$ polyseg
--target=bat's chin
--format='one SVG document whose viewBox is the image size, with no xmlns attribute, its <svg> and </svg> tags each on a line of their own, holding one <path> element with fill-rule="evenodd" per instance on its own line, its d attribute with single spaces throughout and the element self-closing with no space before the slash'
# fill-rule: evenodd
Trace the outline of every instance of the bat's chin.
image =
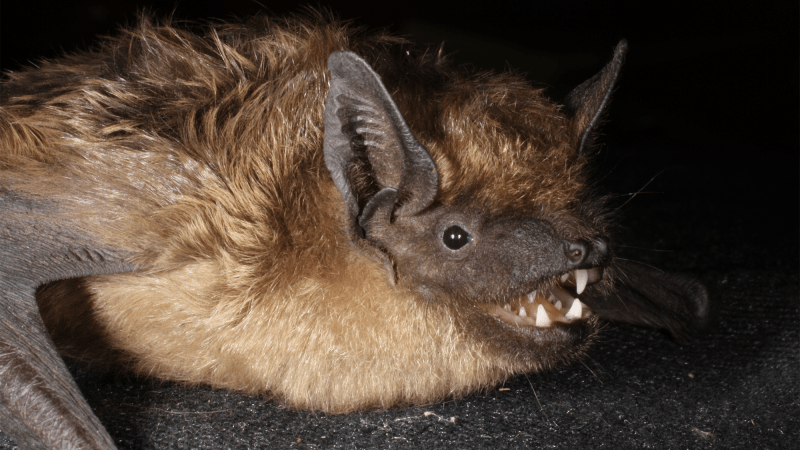
<svg viewBox="0 0 800 450">
<path fill-rule="evenodd" d="M 573 270 L 543 282 L 539 287 L 526 295 L 510 299 L 502 304 L 494 303 L 477 305 L 490 315 L 508 324 L 523 327 L 549 328 L 561 324 L 567 324 L 588 319 L 592 316 L 592 312 L 586 304 L 580 301 L 579 297 L 587 286 L 597 282 L 602 279 L 603 269 L 599 267 Z"/>
</svg>

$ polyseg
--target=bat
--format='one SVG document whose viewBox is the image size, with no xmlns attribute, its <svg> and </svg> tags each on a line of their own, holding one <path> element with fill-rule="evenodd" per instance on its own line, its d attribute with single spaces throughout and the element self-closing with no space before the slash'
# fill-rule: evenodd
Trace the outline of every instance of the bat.
<svg viewBox="0 0 800 450">
<path fill-rule="evenodd" d="M 687 340 L 708 321 L 708 295 L 698 280 L 615 257 L 614 218 L 606 197 L 591 189 L 589 171 L 595 137 L 623 63 L 628 43 L 619 42 L 608 65 L 557 104 L 519 76 L 454 66 L 442 51 L 420 47 L 385 33 L 368 33 L 318 14 L 282 19 L 257 17 L 243 23 L 220 23 L 190 30 L 146 19 L 95 48 L 5 75 L 0 92 L 0 428 L 24 448 L 115 448 L 112 440 L 84 400 L 61 359 L 62 354 L 162 379 L 270 395 L 287 406 L 333 413 L 435 402 L 489 388 L 514 375 L 569 364 L 586 352 L 604 319 L 666 329 L 678 340 Z"/>
</svg>

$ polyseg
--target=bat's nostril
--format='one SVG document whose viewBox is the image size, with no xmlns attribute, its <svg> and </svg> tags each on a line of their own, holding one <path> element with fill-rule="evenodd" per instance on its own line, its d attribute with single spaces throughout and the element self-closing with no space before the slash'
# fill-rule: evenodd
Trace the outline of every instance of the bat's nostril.
<svg viewBox="0 0 800 450">
<path fill-rule="evenodd" d="M 586 259 L 589 253 L 589 248 L 585 243 L 581 242 L 572 242 L 564 241 L 564 246 L 565 254 L 574 266 L 583 263 Z"/>
<path fill-rule="evenodd" d="M 610 247 L 607 239 L 603 237 L 594 238 L 591 243 L 581 240 L 573 242 L 568 241 L 564 241 L 564 251 L 571 266 L 583 266 L 603 264 L 610 254 Z"/>
</svg>

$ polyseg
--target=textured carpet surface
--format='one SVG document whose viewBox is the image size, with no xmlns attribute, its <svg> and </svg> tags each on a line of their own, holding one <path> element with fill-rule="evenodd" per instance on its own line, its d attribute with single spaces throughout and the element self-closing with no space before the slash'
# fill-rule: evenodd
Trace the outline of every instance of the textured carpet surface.
<svg viewBox="0 0 800 450">
<path fill-rule="evenodd" d="M 800 414 L 798 381 L 798 276 L 741 271 L 730 273 L 710 273 L 704 278 L 714 298 L 725 303 L 719 312 L 714 332 L 692 347 L 680 347 L 656 331 L 612 326 L 584 364 L 552 372 L 517 378 L 485 394 L 428 407 L 334 416 L 289 411 L 260 399 L 204 389 L 187 390 L 165 386 L 127 384 L 125 380 L 82 377 L 82 384 L 114 437 L 126 448 L 344 448 L 483 448 L 487 447 L 578 448 L 790 448 L 800 442 L 798 429 Z"/>
</svg>

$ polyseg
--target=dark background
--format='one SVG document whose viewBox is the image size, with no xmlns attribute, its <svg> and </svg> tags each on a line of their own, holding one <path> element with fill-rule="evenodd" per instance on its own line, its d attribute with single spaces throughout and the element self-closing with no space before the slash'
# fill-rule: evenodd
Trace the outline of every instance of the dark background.
<svg viewBox="0 0 800 450">
<path fill-rule="evenodd" d="M 489 447 L 662 448 L 792 448 L 797 445 L 800 413 L 798 382 L 798 265 L 800 200 L 798 179 L 799 69 L 798 2 L 678 2 L 465 0 L 457 2 L 322 2 L 342 17 L 370 27 L 386 27 L 421 43 L 444 44 L 457 61 L 495 70 L 515 69 L 528 74 L 529 80 L 546 85 L 555 100 L 603 67 L 619 39 L 628 38 L 630 49 L 597 156 L 597 180 L 604 189 L 620 194 L 622 255 L 670 270 L 693 273 L 708 285 L 715 312 L 714 324 L 704 339 L 692 346 L 680 346 L 658 331 L 612 324 L 584 364 L 509 381 L 505 388 L 431 407 L 335 416 L 289 411 L 264 399 L 199 388 L 195 389 L 131 379 L 123 374 L 97 374 L 73 365 L 81 387 L 121 448 L 396 447 L 474 448 Z M 166 2 L 94 1 L 57 2 L 3 1 L 0 58 L 3 71 L 90 46 L 98 35 L 112 34 L 123 24 L 132 24 L 141 10 L 193 20 L 232 19 L 265 10 L 278 15 L 299 10 L 299 5 L 241 0 Z"/>
</svg>

